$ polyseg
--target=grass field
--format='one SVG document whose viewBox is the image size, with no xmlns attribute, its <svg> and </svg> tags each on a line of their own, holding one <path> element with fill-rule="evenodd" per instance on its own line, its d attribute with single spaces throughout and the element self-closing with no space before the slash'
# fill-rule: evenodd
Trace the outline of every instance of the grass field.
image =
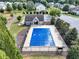
<svg viewBox="0 0 79 59">
<path fill-rule="evenodd" d="M 24 57 L 24 59 L 65 59 L 65 57 L 63 56 L 26 56 L 28 57 Z"/>
<path fill-rule="evenodd" d="M 5 11 L 4 13 L 0 13 L 0 15 L 1 15 L 7 18 L 8 19 L 12 13 L 14 16 L 20 16 L 18 15 L 22 16 L 24 14 L 22 13 L 26 11 L 24 10 L 20 10 L 22 11 L 14 10 L 16 11 L 9 12 Z"/>
<path fill-rule="evenodd" d="M 22 31 L 20 30 L 24 29 L 28 27 L 18 26 L 17 23 L 13 23 L 17 21 L 17 19 L 11 24 L 9 32 L 10 31 L 12 35 L 12 37 L 13 35 L 15 39 L 19 31 Z M 0 13 L 0 15 L 1 15 L 7 18 L 7 22 L 8 20 L 11 16 L 10 15 L 12 14 L 17 17 L 18 16 L 23 16 L 23 11 L 26 11 L 24 10 L 20 10 L 22 11 L 16 10 L 11 12 L 7 12 L 5 11 L 4 13 Z"/>
<path fill-rule="evenodd" d="M 11 26 L 9 31 L 11 32 L 12 36 L 14 36 L 15 39 L 17 35 L 21 30 L 22 30 L 28 27 L 20 26 L 16 25 L 18 24 L 13 23 Z"/>
<path fill-rule="evenodd" d="M 64 15 L 70 16 L 75 18 L 79 18 L 79 16 L 77 15 L 66 14 Z"/>
</svg>

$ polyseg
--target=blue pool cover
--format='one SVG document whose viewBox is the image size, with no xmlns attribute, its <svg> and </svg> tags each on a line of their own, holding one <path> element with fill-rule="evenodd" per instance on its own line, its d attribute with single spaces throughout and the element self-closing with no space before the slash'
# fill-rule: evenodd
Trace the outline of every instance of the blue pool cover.
<svg viewBox="0 0 79 59">
<path fill-rule="evenodd" d="M 32 34 L 30 44 L 30 46 L 55 46 L 55 44 L 53 40 L 53 37 L 52 36 L 49 28 L 34 28 Z"/>
</svg>

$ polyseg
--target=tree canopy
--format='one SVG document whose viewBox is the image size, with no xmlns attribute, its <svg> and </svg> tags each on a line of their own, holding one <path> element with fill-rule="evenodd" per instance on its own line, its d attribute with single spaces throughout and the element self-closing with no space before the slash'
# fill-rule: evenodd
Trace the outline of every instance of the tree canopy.
<svg viewBox="0 0 79 59">
<path fill-rule="evenodd" d="M 49 14 L 53 16 L 60 16 L 61 12 L 61 10 L 57 8 L 54 7 L 49 9 Z"/>
<path fill-rule="evenodd" d="M 22 57 L 19 51 L 16 47 L 16 44 L 14 39 L 11 35 L 7 29 L 5 24 L 1 18 L 0 16 L 0 50 L 3 50 L 7 56 L 11 59 L 22 59 Z M 1 54 L 0 53 L 0 55 L 1 55 Z"/>
<path fill-rule="evenodd" d="M 9 56 L 7 56 L 5 52 L 1 50 L 0 51 L 0 59 L 10 59 Z"/>
<path fill-rule="evenodd" d="M 30 11 L 35 9 L 35 6 L 33 2 L 32 1 L 28 1 L 27 4 L 27 10 Z"/>
</svg>

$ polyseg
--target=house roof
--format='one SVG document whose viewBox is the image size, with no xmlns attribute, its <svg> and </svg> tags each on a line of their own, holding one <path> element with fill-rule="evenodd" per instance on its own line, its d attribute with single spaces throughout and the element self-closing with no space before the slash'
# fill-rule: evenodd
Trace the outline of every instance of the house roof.
<svg viewBox="0 0 79 59">
<path fill-rule="evenodd" d="M 36 16 L 39 20 L 40 21 L 44 21 L 44 15 L 38 14 L 39 15 L 33 14 L 28 14 L 30 15 L 26 15 L 25 18 L 26 21 L 32 21 Z"/>
<path fill-rule="evenodd" d="M 46 8 L 43 4 L 39 3 L 35 3 L 36 11 L 39 11 L 37 12 L 41 11 L 46 10 Z"/>
</svg>

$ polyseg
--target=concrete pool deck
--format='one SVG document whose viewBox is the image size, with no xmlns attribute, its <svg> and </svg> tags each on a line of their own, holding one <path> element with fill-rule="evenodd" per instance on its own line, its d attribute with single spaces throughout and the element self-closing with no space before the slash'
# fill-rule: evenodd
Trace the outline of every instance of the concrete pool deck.
<svg viewBox="0 0 79 59">
<path fill-rule="evenodd" d="M 39 54 L 43 53 L 41 52 L 46 52 L 43 54 L 54 54 L 59 50 L 57 49 L 62 47 L 63 49 L 63 53 L 61 54 L 66 55 L 67 55 L 68 48 L 63 39 L 62 38 L 54 25 L 34 25 L 32 26 L 31 26 L 27 35 L 24 45 L 22 49 L 22 51 L 24 54 L 27 53 L 32 53 L 30 54 L 34 53 L 32 54 L 38 54 L 39 51 L 40 53 Z M 49 28 L 52 36 L 53 38 L 53 40 L 55 44 L 55 46 L 34 46 L 30 47 L 30 42 L 32 34 L 34 28 Z M 64 52 L 65 52 L 65 53 L 64 54 Z"/>
</svg>

